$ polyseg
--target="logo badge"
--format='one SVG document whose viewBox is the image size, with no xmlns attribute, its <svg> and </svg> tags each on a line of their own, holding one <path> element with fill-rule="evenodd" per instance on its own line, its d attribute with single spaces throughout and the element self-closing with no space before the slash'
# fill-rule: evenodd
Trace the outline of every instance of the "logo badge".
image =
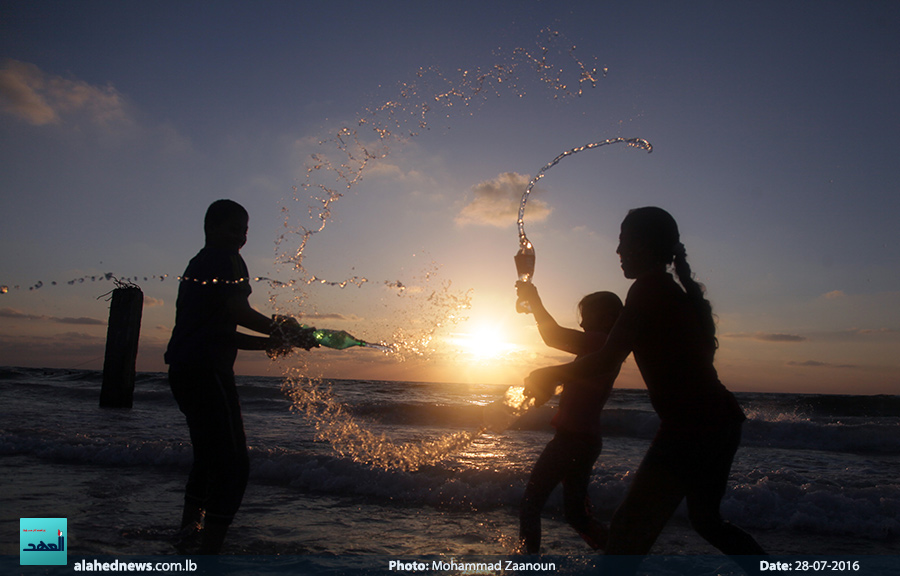
<svg viewBox="0 0 900 576">
<path fill-rule="evenodd" d="M 20 565 L 67 565 L 67 518 L 20 518 Z"/>
</svg>

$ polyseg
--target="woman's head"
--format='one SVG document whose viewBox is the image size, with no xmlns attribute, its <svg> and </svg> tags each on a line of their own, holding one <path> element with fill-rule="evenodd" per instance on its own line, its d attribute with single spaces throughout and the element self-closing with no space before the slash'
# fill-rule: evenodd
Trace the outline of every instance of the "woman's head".
<svg viewBox="0 0 900 576">
<path fill-rule="evenodd" d="M 676 254 L 683 252 L 677 224 L 672 216 L 663 209 L 655 207 L 644 207 L 630 210 L 621 224 L 620 241 L 616 252 L 620 255 L 623 271 L 628 278 L 635 278 L 642 273 L 660 266 L 664 267 L 672 262 Z"/>
<path fill-rule="evenodd" d="M 623 303 L 617 295 L 611 292 L 602 291 L 589 294 L 581 299 L 578 305 L 578 311 L 581 327 L 587 331 L 594 331 L 609 332 L 623 308 Z"/>
<path fill-rule="evenodd" d="M 715 324 L 711 306 L 705 297 L 705 287 L 696 281 L 686 258 L 685 248 L 681 242 L 677 223 L 669 213 L 659 207 L 643 207 L 629 211 L 621 225 L 620 241 L 617 250 L 620 256 L 623 272 L 627 278 L 637 278 L 648 271 L 666 269 L 671 263 L 678 280 L 696 309 L 707 334 L 711 352 L 716 349 Z"/>
</svg>

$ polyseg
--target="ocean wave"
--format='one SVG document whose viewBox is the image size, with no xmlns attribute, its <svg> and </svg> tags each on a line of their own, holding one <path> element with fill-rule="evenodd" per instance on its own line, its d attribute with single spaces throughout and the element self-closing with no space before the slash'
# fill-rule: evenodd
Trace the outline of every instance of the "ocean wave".
<svg viewBox="0 0 900 576">
<path fill-rule="evenodd" d="M 842 398 L 801 395 L 755 394 L 746 401 L 748 419 L 743 426 L 743 442 L 745 446 L 871 454 L 900 454 L 900 415 L 874 407 L 882 397 L 860 397 Z M 476 401 L 464 393 L 448 394 L 442 388 L 429 396 L 427 385 L 411 383 L 347 381 L 335 392 L 347 412 L 360 422 L 385 429 L 443 428 L 448 431 L 477 431 L 484 423 L 484 394 Z M 62 400 L 69 406 L 96 407 L 103 374 L 98 371 L 80 371 L 1 368 L 0 379 L 10 401 L 21 400 L 32 406 L 44 399 Z M 629 390 L 612 399 L 601 415 L 601 428 L 606 437 L 651 439 L 660 421 L 641 394 Z M 247 416 L 257 415 L 277 420 L 290 412 L 290 403 L 277 378 L 239 378 L 241 399 Z M 135 386 L 135 410 L 173 410 L 174 404 L 165 374 L 140 374 Z M 526 414 L 510 426 L 511 430 L 553 432 L 550 423 L 556 407 L 553 402 Z M 402 392 L 408 388 L 415 391 L 409 394 Z"/>
<path fill-rule="evenodd" d="M 310 496 L 325 495 L 395 506 L 432 508 L 449 511 L 474 512 L 517 507 L 527 480 L 531 456 L 519 452 L 521 466 L 468 467 L 456 458 L 412 472 L 374 468 L 339 456 L 319 444 L 320 449 L 295 450 L 274 446 L 251 446 L 251 481 L 280 486 Z M 723 516 L 743 526 L 756 529 L 789 528 L 811 534 L 852 535 L 887 541 L 900 536 L 900 487 L 896 483 L 875 485 L 868 482 L 866 473 L 857 474 L 852 481 L 838 482 L 811 471 L 783 467 L 773 470 L 751 468 L 733 473 L 732 483 L 722 503 Z M 6 431 L 0 437 L 0 455 L 25 455 L 54 463 L 71 463 L 118 467 L 142 466 L 171 469 L 176 474 L 186 475 L 192 461 L 191 446 L 183 442 L 159 440 L 110 441 L 102 437 L 79 434 L 70 437 L 48 433 L 39 435 Z M 608 518 L 625 496 L 632 477 L 632 472 L 605 454 L 600 460 L 588 488 L 596 513 Z M 546 513 L 561 516 L 564 508 L 560 489 L 547 502 Z M 826 462 L 838 462 L 837 458 L 821 456 Z M 677 514 L 686 516 L 682 508 Z"/>
<path fill-rule="evenodd" d="M 860 418 L 837 421 L 817 420 L 794 413 L 766 414 L 761 413 L 751 413 L 743 431 L 743 441 L 746 445 L 835 452 L 900 454 L 900 418 Z"/>
<path fill-rule="evenodd" d="M 0 456 L 31 455 L 43 460 L 60 463 L 74 463 L 113 466 L 129 466 L 142 465 L 188 467 L 193 459 L 190 445 L 162 440 L 139 440 L 123 443 L 112 443 L 104 438 L 82 434 L 66 437 L 47 431 L 41 434 L 30 431 L 19 433 L 4 431 L 0 436 Z"/>
<path fill-rule="evenodd" d="M 878 540 L 892 540 L 900 538 L 900 485 L 874 485 L 863 483 L 846 486 L 837 486 L 831 483 L 818 481 L 815 477 L 788 468 L 784 468 L 763 474 L 752 474 L 738 481 L 723 501 L 722 508 L 723 515 L 739 524 L 767 529 L 786 528 L 810 534 L 839 535 L 852 535 Z"/>
</svg>

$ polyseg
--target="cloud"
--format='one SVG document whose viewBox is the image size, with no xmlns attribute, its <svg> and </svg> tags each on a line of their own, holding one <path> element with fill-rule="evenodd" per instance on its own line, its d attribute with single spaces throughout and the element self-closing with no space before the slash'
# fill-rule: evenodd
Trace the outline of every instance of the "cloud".
<svg viewBox="0 0 900 576">
<path fill-rule="evenodd" d="M 160 307 L 164 306 L 164 300 L 149 296 L 145 294 L 143 297 L 143 307 L 146 308 L 160 306 Z"/>
<path fill-rule="evenodd" d="M 0 110 L 36 126 L 60 123 L 66 117 L 82 114 L 92 123 L 104 126 L 130 124 L 131 120 L 127 112 L 124 100 L 118 91 L 110 85 L 103 87 L 93 86 L 81 80 L 69 79 L 45 73 L 33 64 L 7 59 L 0 66 Z"/>
<path fill-rule="evenodd" d="M 772 342 L 802 342 L 807 340 L 807 338 L 799 335 L 779 333 L 757 333 L 753 336 L 756 340 Z"/>
<path fill-rule="evenodd" d="M 788 343 L 803 342 L 848 342 L 857 341 L 861 342 L 882 341 L 893 341 L 900 338 L 900 330 L 883 327 L 881 328 L 853 328 L 841 330 L 807 332 L 806 336 L 797 334 L 754 332 L 756 333 L 726 333 L 719 336 L 723 338 L 746 339 L 765 342 L 784 342 Z"/>
<path fill-rule="evenodd" d="M 815 368 L 820 367 L 850 369 L 855 369 L 860 367 L 852 364 L 834 364 L 825 362 L 810 360 L 805 361 L 789 361 L 785 364 L 789 366 L 804 367 L 813 367 Z"/>
<path fill-rule="evenodd" d="M 107 322 L 89 317 L 80 317 L 76 318 L 72 317 L 56 317 L 50 316 L 45 319 L 53 322 L 65 324 L 84 325 L 94 325 L 103 326 L 107 325 Z"/>
<path fill-rule="evenodd" d="M 358 322 L 363 319 L 353 313 L 349 315 L 338 313 L 314 313 L 312 314 L 304 314 L 302 318 L 307 319 L 324 320 L 343 321 Z"/>
<path fill-rule="evenodd" d="M 870 335 L 874 334 L 883 335 L 897 334 L 899 332 L 893 329 L 887 328 L 880 328 L 878 329 L 854 329 L 848 332 L 854 335 Z"/>
<path fill-rule="evenodd" d="M 74 366 L 90 359 L 102 360 L 105 349 L 105 338 L 76 332 L 68 332 L 49 336 L 0 335 L 0 364 L 18 366 Z"/>
<path fill-rule="evenodd" d="M 422 171 L 415 169 L 404 171 L 399 165 L 390 163 L 383 160 L 379 160 L 368 163 L 366 174 L 366 178 L 375 177 L 382 177 L 402 182 L 432 182 Z"/>
<path fill-rule="evenodd" d="M 456 224 L 461 226 L 472 225 L 480 225 L 504 228 L 516 225 L 521 198 L 530 181 L 528 176 L 512 172 L 500 173 L 495 179 L 483 181 L 472 188 L 474 199 L 461 209 L 455 219 Z M 546 203 L 534 197 L 544 191 L 535 186 L 530 195 L 527 208 L 527 218 L 529 222 L 543 221 L 550 215 L 551 209 Z"/>
<path fill-rule="evenodd" d="M 22 312 L 11 308 L 2 308 L 0 311 L 0 317 L 15 319 L 25 319 L 29 320 L 40 319 L 43 318 L 40 316 L 28 314 Z"/>
<path fill-rule="evenodd" d="M 900 331 L 885 327 L 880 328 L 852 328 L 844 330 L 824 331 L 814 333 L 810 336 L 817 341 L 833 341 L 842 342 L 859 341 L 863 342 L 880 341 L 896 341 L 900 335 Z"/>
<path fill-rule="evenodd" d="M 773 333 L 757 332 L 755 333 L 735 333 L 723 334 L 722 337 L 729 338 L 733 338 L 750 339 L 758 341 L 771 342 L 803 342 L 808 341 L 806 337 L 800 335 L 780 333 Z"/>
<path fill-rule="evenodd" d="M 6 308 L 0 308 L 0 317 L 19 320 L 52 322 L 56 323 L 72 325 L 105 326 L 108 322 L 88 317 L 57 317 L 53 316 L 29 314 L 8 307 Z"/>
</svg>

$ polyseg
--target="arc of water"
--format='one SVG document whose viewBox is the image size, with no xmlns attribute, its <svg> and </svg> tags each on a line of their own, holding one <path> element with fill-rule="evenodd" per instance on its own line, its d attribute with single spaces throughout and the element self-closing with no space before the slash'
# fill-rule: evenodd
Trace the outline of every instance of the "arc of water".
<svg viewBox="0 0 900 576">
<path fill-rule="evenodd" d="M 550 169 L 557 164 L 563 159 L 572 155 L 583 151 L 611 144 L 624 143 L 631 147 L 635 147 L 645 150 L 649 153 L 652 152 L 652 145 L 647 141 L 641 138 L 627 138 L 618 137 L 608 139 L 603 141 L 591 143 L 568 150 L 560 154 L 550 162 L 540 169 L 536 175 L 532 178 L 522 196 L 520 203 L 517 222 L 520 247 L 525 247 L 531 244 L 526 235 L 524 227 L 524 217 L 527 201 L 530 194 L 535 185 L 545 174 Z"/>
</svg>

